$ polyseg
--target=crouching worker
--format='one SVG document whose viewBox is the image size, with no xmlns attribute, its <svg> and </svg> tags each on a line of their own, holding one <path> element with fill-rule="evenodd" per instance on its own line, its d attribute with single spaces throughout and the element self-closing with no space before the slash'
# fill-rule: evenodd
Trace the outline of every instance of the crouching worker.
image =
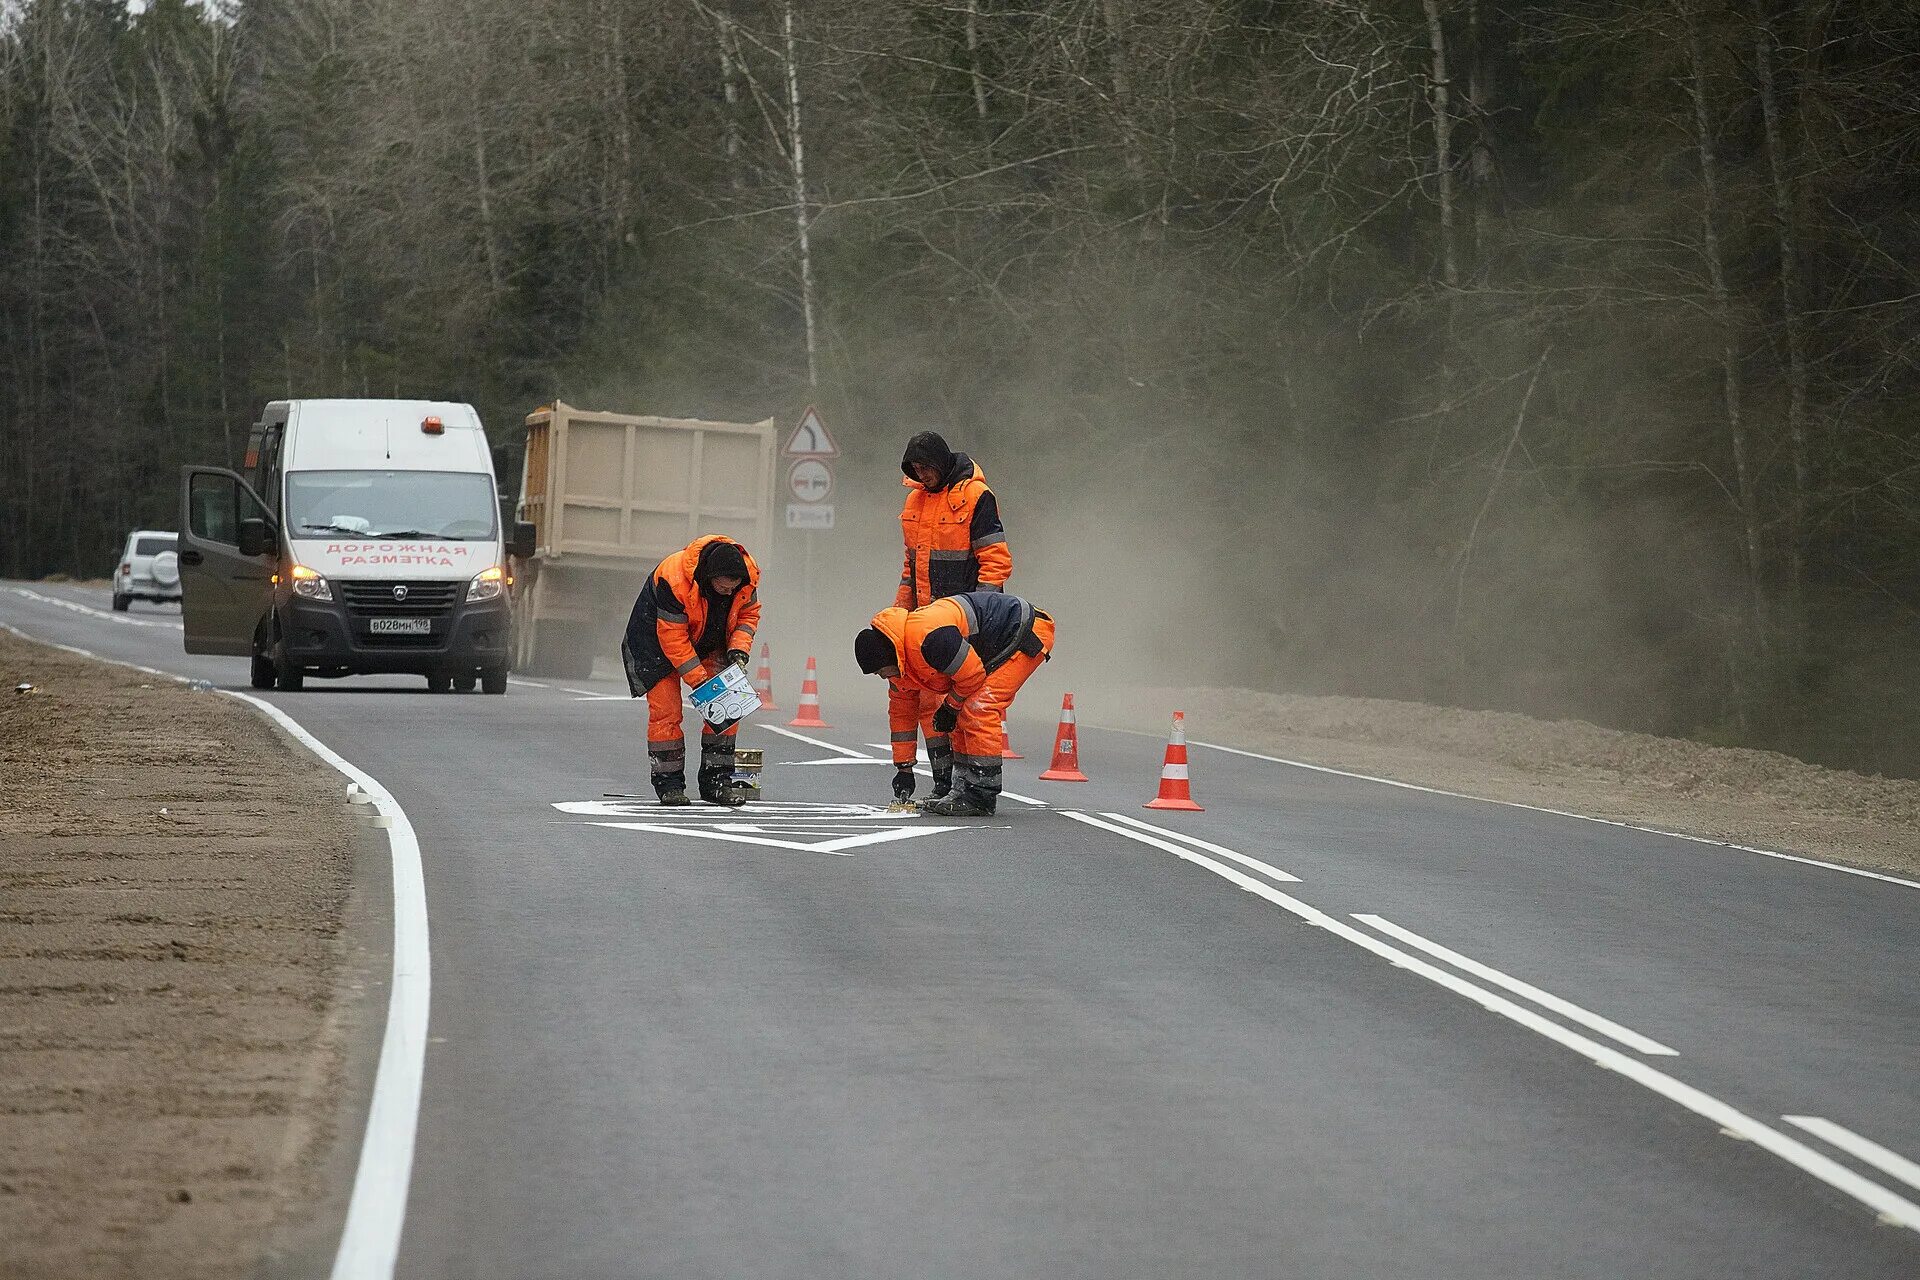
<svg viewBox="0 0 1920 1280">
<path fill-rule="evenodd" d="M 909 800 L 915 791 L 916 728 L 923 693 L 940 697 L 932 719 L 936 733 L 951 734 L 955 769 L 951 796 L 924 802 L 922 811 L 950 817 L 992 816 L 1000 793 L 1005 716 L 1022 684 L 1051 656 L 1055 635 L 1053 618 L 1016 596 L 992 592 L 970 592 L 944 598 L 910 612 L 897 606 L 883 611 L 855 639 L 855 658 L 863 673 L 885 677 L 889 683 L 889 721 L 896 774 L 893 785 L 895 799 Z"/>
<path fill-rule="evenodd" d="M 647 698 L 649 706 L 648 747 L 652 784 L 662 805 L 687 805 L 681 687 L 697 688 L 730 661 L 745 669 L 762 612 L 757 596 L 759 569 L 742 545 L 719 535 L 707 535 L 661 561 L 636 599 L 621 648 L 631 695 Z M 738 721 L 719 726 L 703 721 L 698 786 L 702 800 L 735 808 L 745 802 L 732 788 Z"/>
</svg>

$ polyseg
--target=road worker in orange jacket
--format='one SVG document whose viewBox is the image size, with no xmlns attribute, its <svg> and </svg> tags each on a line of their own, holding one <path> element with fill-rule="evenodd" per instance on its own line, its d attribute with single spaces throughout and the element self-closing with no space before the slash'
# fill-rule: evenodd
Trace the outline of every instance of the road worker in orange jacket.
<svg viewBox="0 0 1920 1280">
<path fill-rule="evenodd" d="M 908 493 L 900 515 L 906 554 L 894 605 L 909 612 L 942 598 L 968 592 L 1002 592 L 1012 571 L 1012 558 L 995 497 L 980 468 L 968 455 L 951 450 L 942 436 L 930 431 L 913 435 L 903 453 L 902 468 Z M 948 735 L 937 730 L 931 721 L 940 699 L 930 694 L 923 699 L 920 720 L 935 781 L 934 799 L 944 798 L 950 791 L 954 751 Z"/>
<path fill-rule="evenodd" d="M 621 648 L 632 696 L 646 696 L 649 706 L 648 747 L 653 785 L 662 805 L 687 805 L 681 686 L 693 689 L 719 673 L 725 662 L 746 668 L 761 614 L 758 567 L 742 545 L 719 535 L 707 535 L 665 558 L 656 568 L 636 600 Z M 698 785 L 701 799 L 733 808 L 745 802 L 732 788 L 737 721 L 720 727 L 703 720 Z"/>
<path fill-rule="evenodd" d="M 889 681 L 889 721 L 896 774 L 893 789 L 897 801 L 909 800 L 914 792 L 915 729 L 923 698 L 931 697 L 937 705 L 932 718 L 937 732 L 952 734 L 955 773 L 951 796 L 927 800 L 922 810 L 942 816 L 991 816 L 1001 790 L 1004 718 L 1022 684 L 1052 655 L 1056 628 L 1050 616 L 1019 597 L 1003 593 L 969 592 L 942 599 L 910 612 L 897 607 L 881 611 L 855 638 L 855 658 L 863 673 L 883 676 Z"/>
</svg>

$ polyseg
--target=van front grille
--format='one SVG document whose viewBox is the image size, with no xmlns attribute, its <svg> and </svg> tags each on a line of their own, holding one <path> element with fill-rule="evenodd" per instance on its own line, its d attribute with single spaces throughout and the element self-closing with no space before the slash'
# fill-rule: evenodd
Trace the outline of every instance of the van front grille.
<svg viewBox="0 0 1920 1280">
<path fill-rule="evenodd" d="M 350 613 L 366 617 L 397 616 L 418 617 L 441 616 L 451 612 L 462 585 L 459 581 L 382 581 L 339 581 L 343 600 Z"/>
</svg>

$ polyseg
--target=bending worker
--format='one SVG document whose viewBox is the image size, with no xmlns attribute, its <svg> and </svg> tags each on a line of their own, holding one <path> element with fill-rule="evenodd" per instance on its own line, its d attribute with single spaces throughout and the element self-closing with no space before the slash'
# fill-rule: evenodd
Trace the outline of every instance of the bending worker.
<svg viewBox="0 0 1920 1280">
<path fill-rule="evenodd" d="M 995 497 L 978 465 L 968 455 L 952 451 L 940 434 L 929 431 L 913 435 L 903 452 L 902 467 L 908 492 L 900 515 L 905 545 L 904 565 L 894 605 L 909 612 L 944 597 L 975 591 L 1002 592 L 1012 570 L 1012 558 Z M 954 749 L 947 734 L 935 729 L 931 719 L 940 699 L 930 694 L 923 700 L 919 717 L 935 782 L 933 798 L 942 799 L 950 792 Z"/>
<path fill-rule="evenodd" d="M 1051 656 L 1056 632 L 1052 617 L 1015 595 L 980 591 L 954 595 L 910 612 L 897 607 L 884 610 L 854 639 L 855 658 L 862 672 L 888 678 L 895 798 L 904 802 L 914 794 L 915 727 L 924 697 L 934 701 L 933 730 L 951 736 L 956 773 L 950 797 L 929 799 L 922 810 L 949 817 L 992 816 L 1001 790 L 1003 719 L 1021 685 Z"/>
<path fill-rule="evenodd" d="M 662 805 L 687 805 L 681 683 L 695 688 L 719 672 L 726 661 L 745 669 L 762 611 L 758 598 L 759 569 L 743 546 L 721 535 L 707 535 L 663 559 L 635 601 L 621 648 L 631 695 L 647 698 L 649 706 L 648 747 L 652 784 Z M 745 803 L 731 788 L 738 721 L 719 727 L 703 720 L 698 787 L 702 800 L 731 807 Z"/>
</svg>

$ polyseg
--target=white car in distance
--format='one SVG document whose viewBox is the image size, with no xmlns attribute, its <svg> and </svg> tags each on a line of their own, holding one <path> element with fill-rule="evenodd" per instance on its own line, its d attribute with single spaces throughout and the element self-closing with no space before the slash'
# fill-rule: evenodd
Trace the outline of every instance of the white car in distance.
<svg viewBox="0 0 1920 1280">
<path fill-rule="evenodd" d="M 112 607 L 116 611 L 127 611 L 134 598 L 158 602 L 181 600 L 182 594 L 177 553 L 177 534 L 169 531 L 138 530 L 129 535 L 113 579 Z"/>
</svg>

